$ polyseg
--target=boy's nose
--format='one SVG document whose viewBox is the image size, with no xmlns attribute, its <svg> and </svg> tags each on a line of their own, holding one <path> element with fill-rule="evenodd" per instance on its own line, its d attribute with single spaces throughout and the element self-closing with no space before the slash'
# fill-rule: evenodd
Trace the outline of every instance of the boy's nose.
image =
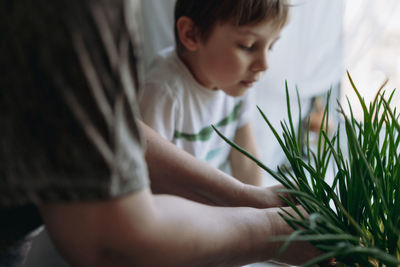
<svg viewBox="0 0 400 267">
<path fill-rule="evenodd" d="M 260 54 L 262 55 L 257 56 L 255 60 L 252 65 L 251 70 L 254 72 L 262 72 L 267 70 L 268 68 L 267 58 L 267 54 L 265 53 Z"/>
</svg>

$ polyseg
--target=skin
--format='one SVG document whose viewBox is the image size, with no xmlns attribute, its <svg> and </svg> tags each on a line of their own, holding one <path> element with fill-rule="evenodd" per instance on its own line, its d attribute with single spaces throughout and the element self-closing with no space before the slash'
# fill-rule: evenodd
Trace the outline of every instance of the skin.
<svg viewBox="0 0 400 267">
<path fill-rule="evenodd" d="M 151 183 L 151 188 L 154 193 L 172 194 L 206 204 L 220 206 L 246 206 L 260 208 L 280 207 L 286 205 L 275 191 L 282 186 L 275 186 L 266 188 L 244 184 L 223 172 L 197 159 L 190 154 L 180 149 L 162 137 L 152 129 L 143 123 L 141 125 L 145 132 L 147 140 L 146 162 L 148 166 Z"/>
<path fill-rule="evenodd" d="M 179 53 L 179 55 L 191 72 L 196 80 L 203 86 L 212 90 L 223 90 L 227 95 L 236 97 L 244 95 L 260 77 L 262 73 L 268 69 L 267 59 L 269 51 L 279 36 L 281 29 L 277 28 L 269 20 L 265 19 L 259 22 L 238 27 L 229 22 L 221 24 L 217 23 L 207 40 L 203 40 L 199 34 L 193 22 L 190 18 L 184 16 L 178 19 L 177 24 L 178 35 L 186 50 Z M 236 150 L 232 150 L 229 156 L 233 176 L 246 184 L 261 185 L 262 176 L 261 169 L 249 159 Z M 237 130 L 234 140 L 237 144 L 253 155 L 257 157 L 258 153 L 251 123 L 250 122 Z"/>
<path fill-rule="evenodd" d="M 238 266 L 253 262 L 272 260 L 299 265 L 319 253 L 308 244 L 301 242 L 292 244 L 285 253 L 277 257 L 278 250 L 282 244 L 269 241 L 272 236 L 292 233 L 291 229 L 280 217 L 277 209 L 259 209 L 244 207 L 214 207 L 198 203 L 179 197 L 168 195 L 155 195 L 147 188 L 118 198 L 88 203 L 48 204 L 39 207 L 44 223 L 59 251 L 72 266 L 224 266 Z M 179 149 L 170 150 L 173 146 L 147 127 L 143 127 L 150 152 L 145 156 L 149 159 L 157 154 L 160 161 L 158 168 L 163 168 L 164 164 L 172 166 L 159 173 L 152 173 L 153 178 L 157 175 L 189 174 L 190 167 L 193 167 L 195 176 L 202 171 L 195 166 L 185 166 L 179 160 L 185 157 Z M 205 176 L 213 174 L 209 168 Z M 202 167 L 200 162 L 193 158 Z"/>
<path fill-rule="evenodd" d="M 207 40 L 202 40 L 196 30 L 196 28 L 191 19 L 187 17 L 181 17 L 177 22 L 178 35 L 186 50 L 179 53 L 182 60 L 187 65 L 198 82 L 207 88 L 214 90 L 222 90 L 227 94 L 231 96 L 241 96 L 246 93 L 251 86 L 259 79 L 261 74 L 268 69 L 267 59 L 268 52 L 279 37 L 280 30 L 267 20 L 263 20 L 255 24 L 251 24 L 242 26 L 235 26 L 231 23 L 216 24 L 213 30 Z"/>
<path fill-rule="evenodd" d="M 291 264 L 301 264 L 318 253 L 308 244 L 304 243 L 293 243 L 284 254 L 277 257 L 278 248 L 283 244 L 268 241 L 272 236 L 291 233 L 290 229 L 273 209 L 261 210 L 250 208 L 235 208 L 213 207 L 168 195 L 152 195 L 148 189 L 120 198 L 96 203 L 54 204 L 41 207 L 42 215 L 46 226 L 53 240 L 61 253 L 72 266 L 239 266 L 247 263 L 274 260 Z"/>
<path fill-rule="evenodd" d="M 236 149 L 232 149 L 229 156 L 229 159 L 231 163 L 232 176 L 236 178 L 244 183 L 258 186 L 262 186 L 262 169 L 256 164 L 251 160 L 250 160 L 238 151 Z M 243 148 L 252 155 L 258 158 L 258 152 L 254 136 L 253 129 L 251 122 L 248 122 L 247 124 L 237 130 L 235 136 L 234 142 L 238 145 Z"/>
</svg>

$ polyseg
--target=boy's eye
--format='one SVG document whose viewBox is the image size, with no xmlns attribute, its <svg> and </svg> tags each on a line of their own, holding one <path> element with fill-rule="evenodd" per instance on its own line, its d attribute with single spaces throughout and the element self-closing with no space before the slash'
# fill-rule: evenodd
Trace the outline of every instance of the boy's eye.
<svg viewBox="0 0 400 267">
<path fill-rule="evenodd" d="M 238 44 L 238 47 L 243 50 L 247 51 L 251 51 L 253 50 L 255 46 L 253 45 L 248 45 Z"/>
</svg>

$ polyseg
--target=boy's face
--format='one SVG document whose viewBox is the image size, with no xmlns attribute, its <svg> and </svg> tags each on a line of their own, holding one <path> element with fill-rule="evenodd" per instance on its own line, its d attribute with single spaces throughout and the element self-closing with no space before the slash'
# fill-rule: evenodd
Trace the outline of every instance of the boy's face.
<svg viewBox="0 0 400 267">
<path fill-rule="evenodd" d="M 217 24 L 212 32 L 206 41 L 199 42 L 196 53 L 197 67 L 194 74 L 197 80 L 204 86 L 211 89 L 220 89 L 230 96 L 241 96 L 259 79 L 262 72 L 266 71 L 268 67 L 267 60 L 270 49 L 279 36 L 281 29 L 277 29 L 274 25 L 266 20 L 257 23 L 238 27 L 231 24 L 232 23 Z"/>
</svg>

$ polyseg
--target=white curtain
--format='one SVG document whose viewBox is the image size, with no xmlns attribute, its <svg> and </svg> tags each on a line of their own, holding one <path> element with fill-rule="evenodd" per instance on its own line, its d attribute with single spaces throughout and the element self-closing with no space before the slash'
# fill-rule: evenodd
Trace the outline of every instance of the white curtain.
<svg viewBox="0 0 400 267">
<path fill-rule="evenodd" d="M 386 32 L 390 24 L 396 23 L 398 28 L 400 27 L 398 15 L 399 15 L 400 2 L 397 0 L 352 0 L 345 2 L 344 28 L 345 58 L 345 62 L 346 68 L 355 68 L 360 61 L 381 39 Z M 397 19 L 397 21 L 392 21 Z"/>
<path fill-rule="evenodd" d="M 174 35 L 173 31 L 174 17 L 174 10 L 175 0 L 141 0 L 141 5 L 143 28 L 143 41 L 144 62 L 147 69 L 158 52 L 159 51 L 174 44 Z"/>
<path fill-rule="evenodd" d="M 351 1 L 346 1 L 344 22 L 345 46 L 345 52 L 344 56 L 346 69 L 348 69 L 359 91 L 367 103 L 373 100 L 378 90 L 386 79 L 389 81 L 385 89 L 390 90 L 399 86 L 400 82 L 400 8 L 400 1 L 396 0 L 353 0 Z M 345 77 L 343 81 L 343 96 L 347 96 L 352 104 L 352 110 L 356 117 L 362 119 L 362 109 L 350 84 Z M 400 107 L 400 99 L 399 94 L 395 94 L 392 104 L 394 106 Z M 344 103 L 345 112 L 349 113 L 349 109 L 348 105 Z"/>
<path fill-rule="evenodd" d="M 264 77 L 262 85 L 269 91 L 282 91 L 283 87 L 283 83 L 286 79 L 293 89 L 297 84 L 301 96 L 305 98 L 323 93 L 333 84 L 340 80 L 343 72 L 342 56 L 343 52 L 343 0 L 292 0 L 292 5 L 290 22 L 283 30 L 281 34 L 281 38 L 276 44 L 274 49 L 271 54 L 269 63 L 270 68 Z"/>
</svg>

